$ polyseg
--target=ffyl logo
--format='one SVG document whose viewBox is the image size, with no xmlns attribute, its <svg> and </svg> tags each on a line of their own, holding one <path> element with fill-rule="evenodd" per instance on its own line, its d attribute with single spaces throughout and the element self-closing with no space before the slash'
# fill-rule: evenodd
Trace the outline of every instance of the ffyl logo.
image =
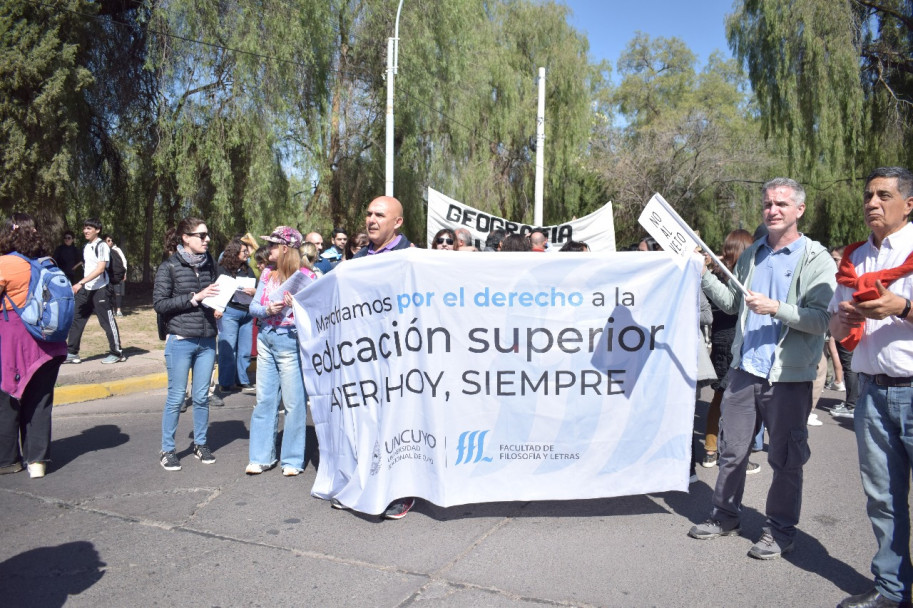
<svg viewBox="0 0 913 608">
<path fill-rule="evenodd" d="M 489 431 L 477 431 L 466 431 L 460 434 L 458 441 L 457 452 L 457 458 L 454 465 L 473 463 L 477 463 L 481 461 L 488 462 L 492 461 L 492 457 L 483 457 L 484 451 L 484 444 L 485 438 Z"/>
</svg>

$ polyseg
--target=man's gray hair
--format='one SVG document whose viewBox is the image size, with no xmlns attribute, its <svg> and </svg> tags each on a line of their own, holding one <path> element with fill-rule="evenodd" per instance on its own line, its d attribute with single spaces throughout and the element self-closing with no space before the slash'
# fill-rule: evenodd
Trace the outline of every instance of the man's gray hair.
<svg viewBox="0 0 913 608">
<path fill-rule="evenodd" d="M 762 187 L 762 195 L 769 190 L 782 187 L 790 187 L 793 191 L 792 199 L 797 207 L 804 204 L 806 199 L 806 193 L 803 187 L 796 181 L 790 178 L 782 177 L 777 177 L 766 182 Z"/>
<path fill-rule="evenodd" d="M 896 178 L 898 191 L 905 198 L 913 197 L 913 172 L 905 168 L 896 166 L 890 167 L 881 167 L 876 169 L 866 177 L 866 187 L 873 179 L 880 178 Z"/>
</svg>

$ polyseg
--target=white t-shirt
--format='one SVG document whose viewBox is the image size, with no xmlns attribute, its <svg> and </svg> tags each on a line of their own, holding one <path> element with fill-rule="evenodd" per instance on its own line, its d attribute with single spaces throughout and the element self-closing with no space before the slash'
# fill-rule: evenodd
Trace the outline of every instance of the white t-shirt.
<svg viewBox="0 0 913 608">
<path fill-rule="evenodd" d="M 84 265 L 84 277 L 95 271 L 99 261 L 110 262 L 110 250 L 107 244 L 98 237 L 94 241 L 85 245 L 83 253 Z M 108 285 L 107 273 L 103 273 L 91 281 L 84 282 L 84 288 L 91 291 L 97 290 Z"/>
<path fill-rule="evenodd" d="M 904 321 L 892 315 L 882 320 L 865 319 L 863 338 L 853 352 L 852 370 L 872 375 L 883 374 L 894 377 L 906 377 L 913 374 L 913 312 Z M 854 251 L 850 258 L 854 265 L 858 276 L 866 273 L 900 266 L 913 251 L 913 224 L 907 223 L 902 229 L 883 239 L 880 249 L 874 246 L 871 235 L 866 243 Z M 905 298 L 913 299 L 913 275 L 907 275 L 889 284 L 888 290 Z M 827 310 L 832 314 L 837 313 L 839 302 L 852 300 L 853 289 L 838 284 Z"/>
</svg>

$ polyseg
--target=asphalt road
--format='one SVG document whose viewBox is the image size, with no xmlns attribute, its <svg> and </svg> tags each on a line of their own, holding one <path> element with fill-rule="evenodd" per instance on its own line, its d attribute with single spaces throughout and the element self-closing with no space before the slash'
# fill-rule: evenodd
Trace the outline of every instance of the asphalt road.
<svg viewBox="0 0 913 608">
<path fill-rule="evenodd" d="M 869 562 L 876 547 L 864 509 L 851 421 L 837 421 L 819 409 L 824 426 L 810 428 L 812 457 L 806 468 L 803 512 L 796 552 L 766 563 L 745 556 L 759 536 L 770 472 L 762 453 L 754 456 L 764 467 L 747 481 L 741 536 L 699 542 L 686 536 L 689 528 L 706 517 L 716 469 L 697 468 L 701 480 L 685 492 L 581 501 L 492 503 L 442 509 L 422 500 L 408 517 L 395 522 L 333 509 L 308 494 L 314 478 L 313 459 L 299 478 L 283 478 L 277 468 L 257 477 L 246 476 L 248 424 L 254 397 L 233 394 L 211 415 L 210 442 L 218 463 L 204 466 L 190 454 L 191 418 L 182 415 L 178 433 L 183 470 L 169 474 L 158 465 L 163 390 L 57 407 L 54 420 L 53 462 L 45 479 L 30 480 L 25 473 L 0 476 L 0 606 L 367 606 L 371 607 L 558 606 L 835 606 L 844 596 L 870 588 Z M 826 392 L 818 408 L 836 404 L 836 393 Z M 309 426 L 311 458 L 317 442 Z"/>
</svg>

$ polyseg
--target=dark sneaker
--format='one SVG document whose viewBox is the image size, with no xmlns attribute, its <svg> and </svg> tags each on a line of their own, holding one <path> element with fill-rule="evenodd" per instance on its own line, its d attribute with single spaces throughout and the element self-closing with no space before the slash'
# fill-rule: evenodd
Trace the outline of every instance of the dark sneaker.
<svg viewBox="0 0 913 608">
<path fill-rule="evenodd" d="M 1 467 L 0 468 L 0 475 L 17 473 L 23 470 L 23 466 L 21 462 L 15 462 L 15 463 Z"/>
<path fill-rule="evenodd" d="M 224 401 L 217 392 L 213 392 L 213 393 L 209 395 L 209 407 L 224 407 Z"/>
<path fill-rule="evenodd" d="M 759 472 L 761 468 L 760 464 L 749 461 L 746 470 L 746 475 L 754 474 Z"/>
<path fill-rule="evenodd" d="M 250 395 L 256 395 L 256 385 L 247 383 L 249 384 L 242 384 L 236 385 L 236 388 L 239 388 L 242 393 Z"/>
<path fill-rule="evenodd" d="M 841 403 L 841 404 L 831 409 L 830 412 L 831 415 L 836 418 L 846 418 L 853 419 L 855 407 L 847 407 L 845 403 Z"/>
<path fill-rule="evenodd" d="M 383 514 L 383 518 L 388 519 L 402 519 L 412 509 L 415 503 L 415 498 L 407 498 L 405 499 L 399 499 L 392 502 Z"/>
<path fill-rule="evenodd" d="M 740 535 L 740 527 L 738 523 L 734 523 L 725 525 L 720 522 L 713 519 L 709 519 L 702 523 L 694 526 L 689 531 L 688 535 L 693 538 L 703 540 L 711 539 L 723 536 Z"/>
<path fill-rule="evenodd" d="M 779 541 L 775 539 L 768 528 L 764 528 L 761 539 L 750 548 L 748 555 L 756 559 L 767 560 L 778 558 L 794 549 L 795 545 L 794 540 L 783 541 Z"/>
<path fill-rule="evenodd" d="M 77 354 L 68 353 L 65 361 L 63 362 L 73 364 L 78 364 L 82 362 L 82 361 Z"/>
<path fill-rule="evenodd" d="M 167 452 L 161 452 L 160 457 L 160 463 L 163 468 L 168 471 L 177 471 L 181 470 L 181 464 L 174 451 Z"/>
<path fill-rule="evenodd" d="M 712 453 L 706 453 L 704 458 L 702 462 L 702 466 L 706 468 L 712 468 L 718 464 L 718 455 L 717 451 Z"/>
<path fill-rule="evenodd" d="M 838 608 L 902 608 L 910 606 L 910 602 L 892 600 L 884 596 L 875 588 L 865 593 L 851 596 L 844 599 L 838 606 Z"/>
<path fill-rule="evenodd" d="M 207 464 L 212 464 L 216 462 L 216 459 L 207 445 L 198 445 L 194 444 L 193 448 L 193 452 L 194 456 L 198 458 L 202 463 Z"/>
<path fill-rule="evenodd" d="M 186 412 L 188 408 L 192 407 L 192 399 L 190 396 L 186 396 L 180 408 L 180 413 L 182 413 Z"/>
</svg>

